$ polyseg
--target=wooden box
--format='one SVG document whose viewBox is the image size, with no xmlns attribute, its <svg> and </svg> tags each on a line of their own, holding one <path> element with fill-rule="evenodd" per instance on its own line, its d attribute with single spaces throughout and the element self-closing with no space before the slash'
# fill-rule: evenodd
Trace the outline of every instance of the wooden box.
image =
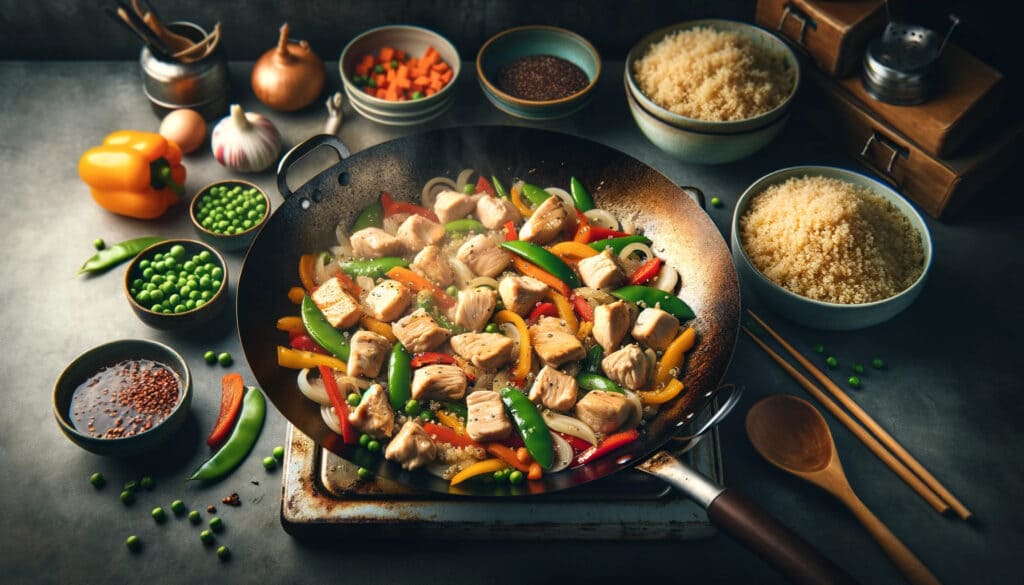
<svg viewBox="0 0 1024 585">
<path fill-rule="evenodd" d="M 859 71 L 866 46 L 870 39 L 880 34 L 887 23 L 884 0 L 819 1 L 805 0 L 757 0 L 755 22 L 762 27 L 775 32 L 799 47 L 803 48 L 818 68 L 832 77 L 841 78 Z"/>
<path fill-rule="evenodd" d="M 995 179 L 1015 161 L 1019 163 L 1024 142 L 1024 119 L 1015 116 L 989 134 L 976 137 L 963 150 L 963 154 L 951 159 L 943 159 L 932 156 L 887 123 L 877 118 L 839 82 L 828 78 L 816 71 L 807 71 L 809 97 L 806 112 L 817 127 L 835 138 L 844 150 L 914 202 L 924 211 L 935 218 L 946 219 Z"/>
</svg>

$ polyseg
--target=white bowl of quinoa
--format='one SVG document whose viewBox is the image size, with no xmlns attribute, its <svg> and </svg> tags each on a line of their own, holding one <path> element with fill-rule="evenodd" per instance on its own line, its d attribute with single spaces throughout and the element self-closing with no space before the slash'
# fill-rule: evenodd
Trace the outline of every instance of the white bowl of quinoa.
<svg viewBox="0 0 1024 585">
<path fill-rule="evenodd" d="M 742 283 L 779 314 L 795 322 L 818 329 L 839 330 L 859 329 L 882 323 L 908 308 L 921 292 L 932 262 L 932 241 L 923 217 L 899 194 L 875 179 L 846 169 L 821 166 L 802 166 L 778 170 L 756 181 L 739 197 L 732 221 L 732 253 Z"/>
</svg>

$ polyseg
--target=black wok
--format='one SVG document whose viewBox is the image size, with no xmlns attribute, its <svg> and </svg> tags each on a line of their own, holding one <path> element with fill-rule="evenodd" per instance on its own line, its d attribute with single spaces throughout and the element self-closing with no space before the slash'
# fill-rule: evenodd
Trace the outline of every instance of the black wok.
<svg viewBox="0 0 1024 585">
<path fill-rule="evenodd" d="M 276 345 L 287 343 L 287 336 L 274 327 L 277 317 L 298 314 L 285 293 L 297 283 L 297 261 L 302 254 L 324 250 L 335 242 L 335 226 L 350 226 L 358 211 L 375 201 L 382 190 L 400 199 L 417 200 L 427 179 L 440 175 L 454 177 L 463 167 L 507 179 L 521 178 L 540 185 L 568 185 L 570 176 L 577 176 L 592 192 L 598 205 L 620 218 L 631 218 L 652 241 L 658 254 L 680 272 L 683 285 L 680 296 L 695 310 L 698 342 L 686 361 L 683 381 L 687 391 L 666 405 L 644 426 L 640 439 L 614 455 L 524 485 L 511 495 L 533 495 L 571 488 L 631 466 L 657 451 L 701 410 L 715 393 L 731 359 L 739 329 L 740 299 L 738 282 L 725 241 L 709 217 L 687 193 L 651 167 L 627 155 L 597 143 L 567 135 L 535 129 L 497 126 L 442 129 L 391 141 L 350 156 L 322 172 L 292 194 L 284 181 L 290 165 L 317 146 L 328 145 L 347 156 L 347 149 L 333 136 L 318 136 L 292 150 L 282 162 L 277 180 L 285 199 L 256 238 L 246 256 L 238 283 L 237 312 L 240 338 L 247 359 L 261 387 L 290 422 L 321 445 L 388 478 L 418 489 L 475 496 L 497 496 L 494 486 L 470 481 L 451 491 L 447 482 L 422 471 L 407 472 L 381 458 L 368 461 L 358 448 L 346 447 L 321 419 L 319 406 L 305 398 L 297 389 L 296 372 L 276 366 Z"/>
</svg>

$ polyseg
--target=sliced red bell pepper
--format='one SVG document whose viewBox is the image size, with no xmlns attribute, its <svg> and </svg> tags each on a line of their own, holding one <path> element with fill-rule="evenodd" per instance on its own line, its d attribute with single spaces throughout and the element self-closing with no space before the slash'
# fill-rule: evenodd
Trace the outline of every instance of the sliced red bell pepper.
<svg viewBox="0 0 1024 585">
<path fill-rule="evenodd" d="M 594 226 L 590 226 L 589 237 L 588 243 L 610 238 L 625 237 L 633 235 L 622 231 L 606 228 Z"/>
<path fill-rule="evenodd" d="M 514 451 L 525 446 L 525 444 L 522 439 L 518 433 L 513 433 L 497 442 Z"/>
<path fill-rule="evenodd" d="M 491 196 L 498 196 L 495 190 L 490 183 L 482 174 L 478 179 L 475 189 L 476 193 L 486 193 Z"/>
<path fill-rule="evenodd" d="M 394 201 L 393 197 L 387 192 L 381 192 L 380 200 L 384 214 L 384 218 L 401 213 L 419 215 L 435 222 L 440 223 L 437 215 L 432 211 L 420 206 L 405 202 L 400 202 Z"/>
<path fill-rule="evenodd" d="M 410 362 L 411 368 L 419 368 L 427 365 L 440 364 L 450 365 L 457 363 L 454 357 L 450 355 L 436 352 L 423 352 L 415 355 Z"/>
<path fill-rule="evenodd" d="M 588 301 L 582 297 L 574 294 L 570 299 L 577 315 L 581 321 L 585 321 L 594 322 L 594 312 Z"/>
<path fill-rule="evenodd" d="M 558 317 L 559 315 L 557 307 L 554 303 L 548 302 L 544 302 L 538 304 L 530 313 L 527 320 L 528 324 L 534 324 L 541 316 Z"/>
<path fill-rule="evenodd" d="M 519 239 L 518 236 L 515 224 L 515 222 L 510 220 L 503 225 L 504 233 L 504 237 L 505 241 L 514 241 Z"/>
<path fill-rule="evenodd" d="M 318 344 L 306 333 L 301 333 L 296 335 L 290 336 L 289 346 L 294 349 L 318 353 L 326 355 L 332 355 L 328 351 Z"/>
<path fill-rule="evenodd" d="M 662 259 L 655 257 L 645 262 L 639 267 L 634 272 L 629 278 L 629 284 L 634 285 L 638 285 L 643 284 L 657 277 L 661 269 Z"/>
<path fill-rule="evenodd" d="M 561 432 L 555 431 L 558 435 L 568 442 L 573 449 L 575 455 L 591 448 L 593 445 L 581 438 Z"/>
<path fill-rule="evenodd" d="M 342 437 L 345 444 L 352 445 L 358 443 L 358 436 L 353 426 L 349 421 L 349 410 L 346 398 L 342 396 L 335 380 L 333 370 L 326 366 L 320 365 L 318 368 L 324 383 L 325 390 L 328 395 L 337 415 L 342 432 Z"/>
<path fill-rule="evenodd" d="M 466 436 L 461 435 L 452 429 L 447 427 L 430 422 L 426 422 L 422 425 L 425 432 L 433 438 L 439 441 L 447 443 L 456 447 L 480 447 L 482 446 Z"/>
<path fill-rule="evenodd" d="M 576 466 L 583 465 L 591 461 L 602 457 L 626 445 L 635 441 L 639 438 L 639 432 L 635 429 L 618 433 L 607 436 L 602 442 L 595 446 L 591 446 L 587 450 L 580 453 L 574 458 L 573 465 Z"/>
<path fill-rule="evenodd" d="M 217 421 L 206 441 L 208 446 L 215 447 L 219 445 L 227 438 L 237 419 L 241 409 L 245 390 L 243 378 L 240 373 L 230 373 L 222 376 L 222 393 L 220 409 Z"/>
</svg>

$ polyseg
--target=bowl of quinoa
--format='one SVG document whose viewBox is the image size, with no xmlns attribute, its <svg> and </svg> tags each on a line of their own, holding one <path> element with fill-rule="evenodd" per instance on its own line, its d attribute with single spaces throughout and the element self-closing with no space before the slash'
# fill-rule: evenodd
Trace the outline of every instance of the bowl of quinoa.
<svg viewBox="0 0 1024 585">
<path fill-rule="evenodd" d="M 820 329 L 842 330 L 859 329 L 886 321 L 908 308 L 920 293 L 932 261 L 932 243 L 924 220 L 902 196 L 878 181 L 858 173 L 834 167 L 804 166 L 779 170 L 759 179 L 738 199 L 732 223 L 732 251 L 741 281 L 775 311 L 798 323 Z"/>
</svg>

